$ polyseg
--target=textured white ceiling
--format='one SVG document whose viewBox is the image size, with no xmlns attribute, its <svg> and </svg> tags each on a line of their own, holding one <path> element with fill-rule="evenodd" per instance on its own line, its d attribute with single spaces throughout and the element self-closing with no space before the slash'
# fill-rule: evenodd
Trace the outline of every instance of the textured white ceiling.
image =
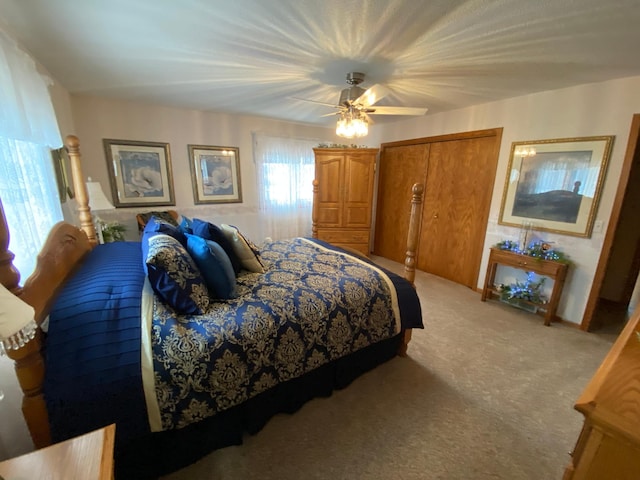
<svg viewBox="0 0 640 480">
<path fill-rule="evenodd" d="M 330 124 L 336 119 L 321 116 L 332 111 L 330 107 L 299 101 L 295 97 L 336 104 L 348 71 L 365 72 L 364 88 L 380 82 L 392 91 L 380 104 L 430 108 L 428 114 L 550 89 L 640 74 L 640 0 L 193 0 L 0 0 L 0 25 L 38 59 L 69 92 L 134 100 L 196 109 L 256 115 L 299 122 Z M 377 117 L 376 121 L 392 121 L 398 117 Z"/>
</svg>

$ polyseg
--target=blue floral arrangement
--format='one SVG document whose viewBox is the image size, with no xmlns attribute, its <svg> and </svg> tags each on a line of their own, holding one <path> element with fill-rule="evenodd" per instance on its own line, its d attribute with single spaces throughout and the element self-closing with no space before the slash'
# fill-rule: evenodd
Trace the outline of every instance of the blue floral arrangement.
<svg viewBox="0 0 640 480">
<path fill-rule="evenodd" d="M 567 264 L 571 264 L 569 257 L 560 250 L 552 248 L 549 243 L 540 241 L 531 242 L 526 248 L 520 250 L 518 242 L 510 240 L 503 240 L 495 245 L 495 248 L 506 250 L 544 260 L 549 260 Z"/>
<path fill-rule="evenodd" d="M 543 304 L 547 302 L 547 298 L 543 294 L 542 287 L 547 277 L 541 277 L 539 281 L 535 281 L 533 272 L 527 272 L 527 280 L 524 282 L 517 281 L 514 283 L 503 287 L 500 292 L 501 299 L 506 301 L 519 299 L 538 304 Z"/>
</svg>

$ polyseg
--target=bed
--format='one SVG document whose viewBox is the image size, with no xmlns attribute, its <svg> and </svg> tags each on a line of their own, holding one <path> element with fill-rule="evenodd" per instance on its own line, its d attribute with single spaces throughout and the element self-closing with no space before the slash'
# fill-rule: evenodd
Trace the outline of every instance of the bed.
<svg viewBox="0 0 640 480">
<path fill-rule="evenodd" d="M 257 433 L 273 415 L 282 412 L 293 413 L 307 401 L 347 386 L 358 376 L 397 355 L 405 356 L 412 328 L 423 328 L 419 299 L 412 288 L 422 187 L 414 185 L 404 278 L 380 268 L 369 260 L 315 239 L 302 238 L 265 243 L 254 253 L 261 266 L 236 269 L 229 295 L 201 294 L 200 283 L 206 284 L 189 242 L 202 241 L 196 234 L 173 238 L 164 231 L 142 236 L 142 241 L 98 245 L 82 175 L 78 138 L 69 135 L 65 143 L 71 160 L 81 228 L 62 222 L 54 226 L 39 256 L 35 272 L 20 286 L 8 247 L 9 233 L 3 213 L 0 217 L 0 277 L 3 285 L 34 307 L 39 326 L 47 318 L 48 334 L 39 330 L 35 339 L 19 349 L 7 352 L 16 362 L 16 373 L 24 393 L 23 412 L 35 446 L 39 448 L 115 422 L 116 426 L 116 478 L 153 478 L 186 466 L 215 449 L 241 443 L 244 433 Z M 148 259 L 163 257 L 156 252 L 171 251 L 172 267 L 183 282 L 195 265 L 187 298 L 176 300 L 157 286 L 155 273 L 157 265 Z M 189 252 L 176 263 L 174 252 Z"/>
</svg>

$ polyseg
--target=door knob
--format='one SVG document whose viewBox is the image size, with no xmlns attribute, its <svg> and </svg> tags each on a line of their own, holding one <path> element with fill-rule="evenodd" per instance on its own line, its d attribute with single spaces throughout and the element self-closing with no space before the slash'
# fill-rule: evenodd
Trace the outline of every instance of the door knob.
<svg viewBox="0 0 640 480">
<path fill-rule="evenodd" d="M 437 213 L 433 215 L 434 220 L 435 219 L 438 219 L 439 217 L 439 216 Z"/>
</svg>

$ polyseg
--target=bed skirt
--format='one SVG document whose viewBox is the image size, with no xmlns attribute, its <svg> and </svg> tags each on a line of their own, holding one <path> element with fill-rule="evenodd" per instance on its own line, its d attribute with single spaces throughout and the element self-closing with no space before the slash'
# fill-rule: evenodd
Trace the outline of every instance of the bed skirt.
<svg viewBox="0 0 640 480">
<path fill-rule="evenodd" d="M 115 445 L 115 479 L 151 479 L 174 472 L 191 464 L 217 449 L 241 444 L 244 433 L 257 434 L 273 416 L 279 413 L 295 413 L 309 400 L 319 397 L 329 397 L 334 390 L 345 388 L 359 376 L 394 357 L 397 353 L 402 334 L 364 348 L 350 355 L 324 365 L 302 376 L 277 385 L 242 404 L 179 430 L 157 432 L 125 445 Z"/>
</svg>

